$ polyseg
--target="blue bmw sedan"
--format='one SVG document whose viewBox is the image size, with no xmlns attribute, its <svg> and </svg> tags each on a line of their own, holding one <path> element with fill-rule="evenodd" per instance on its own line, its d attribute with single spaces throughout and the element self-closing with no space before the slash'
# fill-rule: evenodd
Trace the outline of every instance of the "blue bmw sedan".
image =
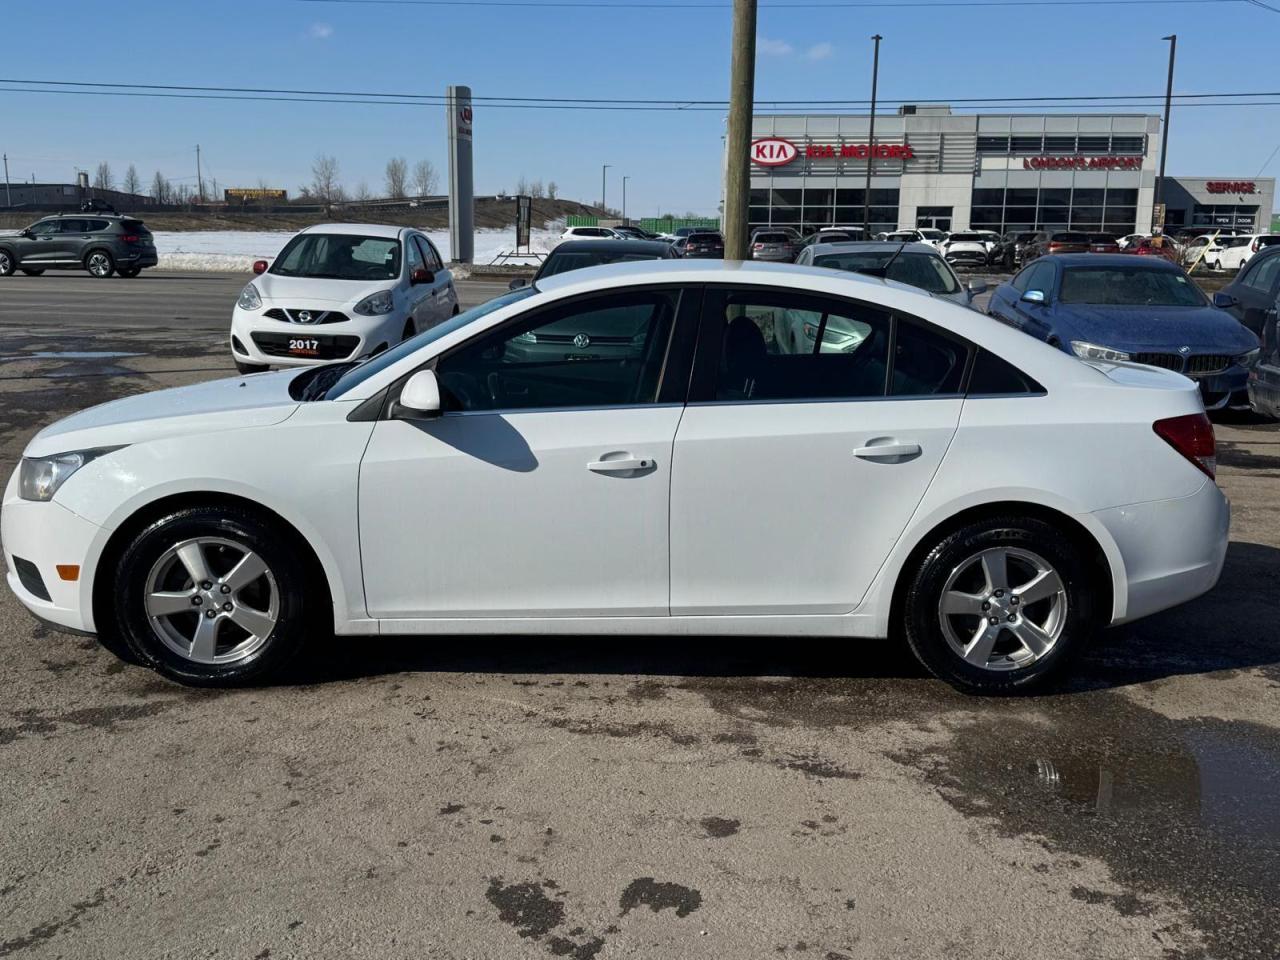
<svg viewBox="0 0 1280 960">
<path fill-rule="evenodd" d="M 1247 375 L 1259 352 L 1259 339 L 1230 314 L 1213 306 L 1180 267 L 1161 258 L 1098 254 L 1062 254 L 1037 259 L 995 290 L 987 309 L 990 316 L 1084 359 L 1137 362 L 1169 369 L 1186 375 L 1198 383 L 1207 409 L 1247 405 Z"/>
</svg>

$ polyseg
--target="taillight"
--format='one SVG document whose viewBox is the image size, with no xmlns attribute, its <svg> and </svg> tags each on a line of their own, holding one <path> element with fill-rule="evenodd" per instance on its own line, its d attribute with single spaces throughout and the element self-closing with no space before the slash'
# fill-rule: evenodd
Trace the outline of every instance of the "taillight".
<svg viewBox="0 0 1280 960">
<path fill-rule="evenodd" d="M 126 234 L 121 236 L 121 241 L 127 244 L 140 242 L 141 238 L 137 235 Z"/>
<path fill-rule="evenodd" d="M 1062 244 L 1055 242 L 1050 242 L 1048 245 L 1048 252 L 1054 252 L 1062 248 Z"/>
<path fill-rule="evenodd" d="M 1255 239 L 1251 245 L 1251 251 L 1256 253 L 1259 249 L 1259 240 Z"/>
<path fill-rule="evenodd" d="M 763 250 L 765 246 L 763 243 L 757 243 L 753 245 L 753 249 L 757 251 Z"/>
<path fill-rule="evenodd" d="M 1206 414 L 1200 413 L 1158 420 L 1153 425 L 1153 430 L 1191 463 L 1212 479 L 1216 476 L 1216 443 L 1212 425 Z"/>
</svg>

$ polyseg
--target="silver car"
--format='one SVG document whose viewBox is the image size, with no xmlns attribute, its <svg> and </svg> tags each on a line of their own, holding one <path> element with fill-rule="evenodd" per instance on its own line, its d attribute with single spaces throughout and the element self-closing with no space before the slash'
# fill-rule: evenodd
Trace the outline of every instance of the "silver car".
<svg viewBox="0 0 1280 960">
<path fill-rule="evenodd" d="M 759 230 L 754 233 L 751 239 L 751 257 L 755 260 L 777 262 L 792 262 L 796 255 L 797 244 L 795 238 L 783 231 Z"/>
<path fill-rule="evenodd" d="M 855 241 L 850 242 L 815 244 L 803 249 L 795 262 L 804 265 L 812 265 L 872 274 L 916 287 L 937 297 L 972 307 L 973 298 L 988 289 L 985 281 L 977 280 L 965 287 L 937 248 L 925 243 L 903 243 L 883 241 Z"/>
</svg>

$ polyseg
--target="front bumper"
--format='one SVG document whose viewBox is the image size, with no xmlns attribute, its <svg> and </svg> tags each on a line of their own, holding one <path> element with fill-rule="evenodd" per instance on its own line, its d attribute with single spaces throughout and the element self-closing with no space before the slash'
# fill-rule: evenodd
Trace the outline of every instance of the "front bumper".
<svg viewBox="0 0 1280 960">
<path fill-rule="evenodd" d="M 348 312 L 349 320 L 330 324 L 310 324 L 292 323 L 263 316 L 264 311 L 275 306 L 275 302 L 265 301 L 261 311 L 247 311 L 237 306 L 233 310 L 230 345 L 234 359 L 243 363 L 284 367 L 307 366 L 360 357 L 399 343 L 406 319 L 399 311 L 379 317 L 361 317 Z M 315 352 L 311 354 L 290 352 L 289 340 L 316 341 Z M 326 304 L 314 306 L 317 313 L 342 307 Z M 308 306 L 291 300 L 290 306 Z"/>
<path fill-rule="evenodd" d="M 1236 408 L 1248 405 L 1248 370 L 1238 364 L 1234 364 L 1221 373 L 1210 376 L 1193 378 L 1199 387 L 1206 410 L 1215 410 L 1231 407 Z"/>
<path fill-rule="evenodd" d="M 1093 514 L 1109 531 L 1123 559 L 1126 594 L 1123 605 L 1117 603 L 1115 623 L 1131 621 L 1188 601 L 1210 590 L 1217 582 L 1224 563 L 1229 539 L 1230 503 L 1215 483 L 1206 480 L 1197 492 L 1187 497 L 1127 505 L 1100 511 Z"/>
<path fill-rule="evenodd" d="M 95 541 L 103 532 L 101 527 L 79 516 L 56 502 L 33 502 L 20 499 L 17 494 L 17 474 L 15 470 L 0 506 L 0 530 L 9 587 L 22 604 L 39 619 L 70 630 L 89 633 L 94 632 L 90 585 Z M 70 565 L 78 568 L 74 579 L 66 579 Z M 19 559 L 25 561 L 23 575 L 19 574 Z"/>
</svg>

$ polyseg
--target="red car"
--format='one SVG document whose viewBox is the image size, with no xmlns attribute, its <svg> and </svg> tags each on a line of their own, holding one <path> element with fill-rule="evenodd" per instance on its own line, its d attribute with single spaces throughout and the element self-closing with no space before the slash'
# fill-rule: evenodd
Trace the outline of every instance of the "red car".
<svg viewBox="0 0 1280 960">
<path fill-rule="evenodd" d="M 1171 241 L 1166 238 L 1162 238 L 1163 242 L 1158 245 L 1154 243 L 1155 238 L 1144 238 L 1128 245 L 1123 252 L 1125 253 L 1143 256 L 1162 256 L 1170 261 L 1177 262 L 1178 258 L 1177 250 Z"/>
</svg>

